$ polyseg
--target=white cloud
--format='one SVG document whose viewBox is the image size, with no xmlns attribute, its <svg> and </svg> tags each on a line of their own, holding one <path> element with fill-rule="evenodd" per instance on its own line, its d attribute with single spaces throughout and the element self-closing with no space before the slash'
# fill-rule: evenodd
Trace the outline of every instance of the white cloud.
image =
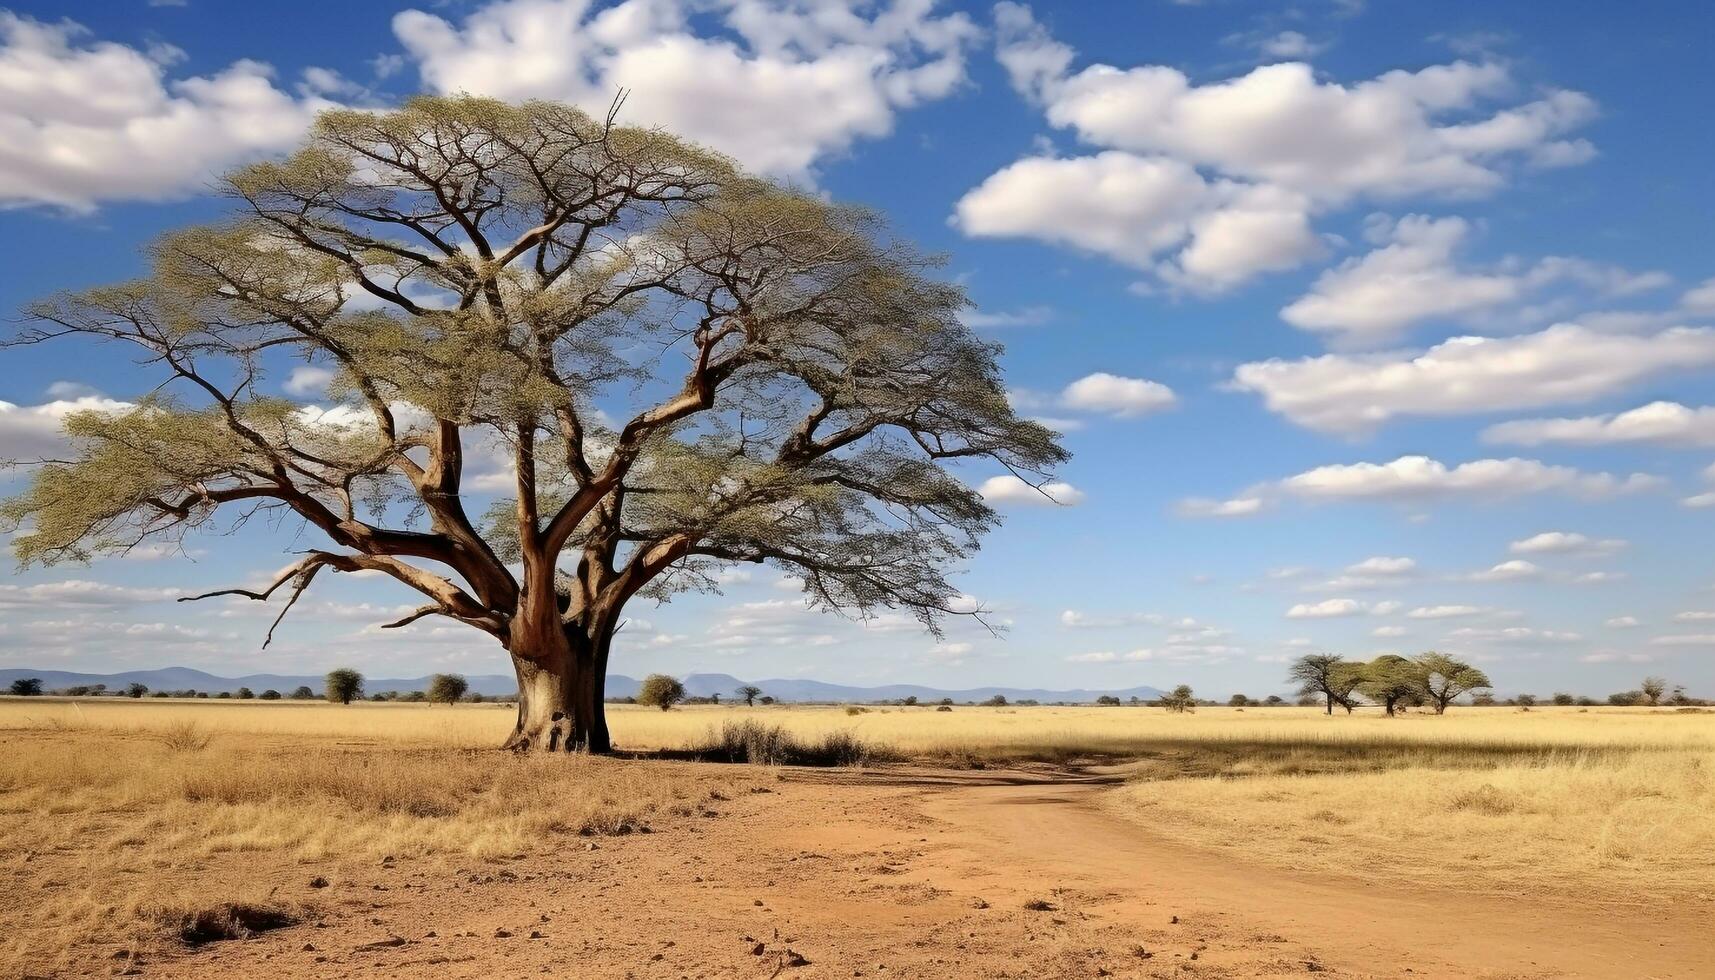
<svg viewBox="0 0 1715 980">
<path fill-rule="evenodd" d="M 58 400 L 35 406 L 22 406 L 0 400 L 0 461 L 10 460 L 23 462 L 51 456 L 65 445 L 63 430 L 65 417 L 74 412 L 91 411 L 114 413 L 130 410 L 134 405 L 97 395 L 85 395 L 75 398 Z"/>
<path fill-rule="evenodd" d="M 1487 608 L 1468 605 L 1447 604 L 1443 605 L 1417 607 L 1407 613 L 1408 618 L 1417 619 L 1433 619 L 1460 618 L 1481 615 L 1489 611 Z"/>
<path fill-rule="evenodd" d="M 1067 662 L 1074 663 L 1110 663 L 1119 660 L 1118 654 L 1111 651 L 1099 651 L 1087 653 L 1071 655 L 1066 658 Z"/>
<path fill-rule="evenodd" d="M 1715 622 L 1715 611 L 1697 610 L 1678 612 L 1673 618 L 1675 622 Z"/>
<path fill-rule="evenodd" d="M 772 174 L 804 174 L 820 158 L 845 150 L 857 139 L 887 135 L 898 111 L 948 95 L 965 81 L 964 51 L 978 31 L 964 14 L 934 15 L 928 3 L 901 3 L 877 8 L 855 3 L 804 4 L 787 0 L 627 0 L 599 8 L 585 0 L 501 0 L 478 9 L 457 26 L 434 14 L 409 9 L 393 18 L 394 33 L 417 64 L 426 87 L 439 92 L 469 92 L 511 100 L 545 98 L 570 102 L 592 111 L 603 112 L 620 89 L 628 90 L 622 121 L 659 126 L 726 152 L 752 168 Z M 704 16 L 720 18 L 720 36 L 698 36 L 692 22 Z"/>
<path fill-rule="evenodd" d="M 1710 278 L 1684 293 L 1680 301 L 1681 308 L 1695 315 L 1715 315 L 1715 278 Z"/>
<path fill-rule="evenodd" d="M 1493 498 L 1556 490 L 1592 497 L 1609 496 L 1655 485 L 1655 479 L 1637 474 L 1621 479 L 1607 473 L 1587 473 L 1572 468 L 1516 458 L 1475 460 L 1452 467 L 1426 456 L 1404 456 L 1384 464 L 1362 462 L 1322 466 L 1279 482 L 1283 492 L 1306 499 L 1356 499 L 1397 500 L 1461 496 Z"/>
<path fill-rule="evenodd" d="M 1324 251 L 1310 223 L 1314 214 L 1364 197 L 1391 199 L 1414 194 L 1463 195 L 1491 190 L 1519 163 L 1567 164 L 1589 157 L 1589 144 L 1561 138 L 1593 116 L 1594 104 L 1580 93 L 1550 89 L 1535 101 L 1496 110 L 1486 109 L 1515 85 L 1504 65 L 1457 62 L 1413 72 L 1395 71 L 1350 86 L 1317 80 L 1309 65 L 1293 62 L 1260 67 L 1240 77 L 1198 85 L 1174 68 L 1158 65 L 1122 68 L 1098 63 L 1072 72 L 1076 51 L 1052 39 L 1021 3 L 1001 3 L 995 9 L 998 57 L 1019 93 L 1041 106 L 1050 125 L 1071 130 L 1099 152 L 1074 159 L 1024 158 L 991 176 L 959 202 L 955 221 L 970 235 L 1027 237 L 1082 248 L 1152 272 L 1173 288 L 1207 294 L 1229 289 L 1261 273 L 1291 268 Z M 1301 33 L 1288 31 L 1270 36 L 1234 36 L 1229 42 L 1253 44 L 1270 57 L 1306 57 L 1317 47 Z"/>
<path fill-rule="evenodd" d="M 1676 635 L 1662 635 L 1654 637 L 1649 641 L 1652 645 L 1669 646 L 1688 646 L 1715 647 L 1715 634 L 1678 634 Z"/>
<path fill-rule="evenodd" d="M 1645 336 L 1605 334 L 1572 324 L 1560 324 L 1529 335 L 1503 338 L 1455 337 L 1424 351 L 1369 355 L 1330 354 L 1295 360 L 1272 359 L 1238 366 L 1232 387 L 1261 394 L 1270 409 L 1305 427 L 1333 433 L 1363 434 L 1398 416 L 1443 416 L 1481 413 L 1584 401 L 1611 394 L 1641 380 L 1677 371 L 1715 364 L 1715 329 L 1680 327 Z"/>
<path fill-rule="evenodd" d="M 965 325 L 973 329 L 985 329 L 1028 326 L 1040 326 L 1053 320 L 1056 312 L 1050 307 L 1037 305 L 1010 311 L 1002 311 L 990 312 L 978 310 L 963 310 L 958 317 Z"/>
<path fill-rule="evenodd" d="M 1314 603 L 1300 603 L 1289 608 L 1285 615 L 1290 619 L 1340 618 L 1361 615 L 1367 612 L 1367 607 L 1356 600 L 1348 598 L 1333 598 Z"/>
<path fill-rule="evenodd" d="M 1494 582 L 1513 581 L 1538 578 L 1541 574 L 1541 569 L 1533 563 L 1522 559 L 1514 559 L 1499 563 L 1488 569 L 1466 575 L 1467 580 L 1479 582 Z"/>
<path fill-rule="evenodd" d="M 1379 638 L 1397 638 L 1407 635 L 1409 631 L 1406 627 L 1395 625 L 1384 626 L 1378 627 L 1371 631 L 1371 636 Z"/>
<path fill-rule="evenodd" d="M 1191 517 L 1244 517 L 1256 515 L 1264 509 L 1265 502 L 1261 497 L 1250 496 L 1219 500 L 1204 498 L 1188 498 L 1179 502 L 1176 506 L 1176 512 L 1182 516 Z"/>
<path fill-rule="evenodd" d="M 1507 550 L 1514 554 L 1571 554 L 1594 555 L 1610 554 L 1625 547 L 1628 543 L 1622 539 L 1596 539 L 1578 532 L 1546 531 L 1510 543 Z"/>
<path fill-rule="evenodd" d="M 318 396 L 324 394 L 328 385 L 334 378 L 336 372 L 327 368 L 307 365 L 294 368 L 282 387 L 289 394 L 301 397 Z"/>
<path fill-rule="evenodd" d="M 1359 575 L 1402 575 L 1416 570 L 1417 564 L 1413 559 L 1401 557 L 1376 556 L 1348 566 L 1347 571 Z"/>
<path fill-rule="evenodd" d="M 1595 104 L 1581 93 L 1549 89 L 1539 99 L 1472 120 L 1483 104 L 1506 94 L 1515 84 L 1504 65 L 1457 62 L 1412 72 L 1393 71 L 1354 85 L 1318 81 L 1308 64 L 1289 63 L 1260 67 L 1240 77 L 1199 85 L 1172 67 L 1153 65 L 1124 69 L 1098 63 L 1071 74 L 1072 50 L 1050 38 L 1022 5 L 1002 4 L 997 9 L 998 55 L 1017 89 L 1043 105 L 1050 124 L 1075 130 L 1086 143 L 1143 153 L 1163 153 L 1231 175 L 1337 200 L 1364 193 L 1392 196 L 1420 192 L 1476 192 L 1502 184 L 1505 161 L 1548 151 L 1564 133 L 1594 118 Z"/>
<path fill-rule="evenodd" d="M 169 588 L 143 588 L 84 580 L 67 580 L 26 586 L 7 584 L 0 585 L 0 608 L 30 608 L 44 606 L 115 606 L 139 603 L 172 601 L 184 594 L 178 590 Z"/>
<path fill-rule="evenodd" d="M 1069 384 L 1062 393 L 1061 402 L 1067 408 L 1111 414 L 1117 417 L 1128 418 L 1173 407 L 1178 400 L 1170 388 L 1157 382 L 1142 379 L 1123 377 L 1104 372 L 1096 372 Z"/>
<path fill-rule="evenodd" d="M 1636 618 L 1628 615 L 1609 618 L 1603 623 L 1607 628 L 1620 629 L 1634 628 L 1641 625 L 1640 621 Z"/>
<path fill-rule="evenodd" d="M 1523 286 L 1517 276 L 1468 273 L 1454 268 L 1452 255 L 1469 230 L 1465 220 L 1455 217 L 1436 219 L 1413 215 L 1403 218 L 1388 232 L 1389 243 L 1361 257 L 1352 258 L 1320 275 L 1309 293 L 1281 310 L 1282 319 L 1302 329 L 1332 335 L 1340 343 L 1367 346 L 1396 337 L 1406 327 L 1420 320 L 1462 314 L 1511 301 L 1519 296 Z"/>
<path fill-rule="evenodd" d="M 241 59 L 212 75 L 168 79 L 167 71 L 184 53 L 170 46 L 143 50 L 108 41 L 91 40 L 86 28 L 67 20 L 51 24 L 0 11 L 0 205 L 43 204 L 88 212 L 101 200 L 160 200 L 196 192 L 220 171 L 244 161 L 288 149 L 299 141 L 315 112 L 334 104 L 316 94 L 295 96 L 275 86 L 270 66 Z"/>
<path fill-rule="evenodd" d="M 1715 446 L 1715 407 L 1690 408 L 1674 402 L 1657 401 L 1624 412 L 1575 418 L 1533 419 L 1511 421 L 1491 426 L 1483 431 L 1482 438 L 1487 443 L 1535 446 L 1546 444 L 1597 445 L 1640 443 L 1674 446 Z"/>
<path fill-rule="evenodd" d="M 1580 641 L 1583 637 L 1576 632 L 1542 630 L 1526 627 L 1482 628 L 1465 627 L 1451 631 L 1450 637 L 1466 641 L 1487 641 L 1507 643 L 1570 643 Z"/>
<path fill-rule="evenodd" d="M 1048 482 L 1038 488 L 1013 475 L 1002 475 L 986 479 L 978 489 L 983 498 L 991 504 L 998 505 L 1050 506 L 1057 505 L 1074 506 L 1084 501 L 1085 494 L 1067 482 Z"/>
</svg>

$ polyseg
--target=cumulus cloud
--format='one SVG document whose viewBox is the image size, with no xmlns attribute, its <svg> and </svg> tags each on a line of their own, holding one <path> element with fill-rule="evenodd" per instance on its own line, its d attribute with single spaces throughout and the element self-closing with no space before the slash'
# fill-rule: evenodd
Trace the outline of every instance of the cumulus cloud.
<svg viewBox="0 0 1715 980">
<path fill-rule="evenodd" d="M 1402 575 L 1412 573 L 1417 567 L 1416 560 L 1406 557 L 1375 556 L 1348 566 L 1346 571 L 1358 575 Z"/>
<path fill-rule="evenodd" d="M 1640 621 L 1635 617 L 1627 615 L 1614 617 L 1607 619 L 1604 623 L 1605 627 L 1616 629 L 1625 629 L 1637 627 L 1641 625 Z"/>
<path fill-rule="evenodd" d="M 45 606 L 115 606 L 175 600 L 183 594 L 179 590 L 168 588 L 148 588 L 118 585 L 94 581 L 76 579 L 24 586 L 10 584 L 0 585 L 0 608 L 33 608 Z"/>
<path fill-rule="evenodd" d="M 326 391 L 327 386 L 334 378 L 335 372 L 329 368 L 307 365 L 294 368 L 282 387 L 287 393 L 301 397 L 321 395 Z"/>
<path fill-rule="evenodd" d="M 1604 497 L 1654 486 L 1658 481 L 1641 473 L 1622 478 L 1606 473 L 1588 473 L 1569 467 L 1516 458 L 1476 460 L 1451 467 L 1426 456 L 1403 456 L 1387 463 L 1359 463 L 1322 466 L 1280 481 L 1279 489 L 1298 498 L 1325 500 L 1400 500 L 1451 497 L 1495 498 L 1555 490 L 1591 497 Z"/>
<path fill-rule="evenodd" d="M 1361 615 L 1368 611 L 1368 607 L 1356 600 L 1348 598 L 1333 598 L 1314 603 L 1302 603 L 1294 605 L 1287 610 L 1286 617 L 1292 619 L 1340 618 Z"/>
<path fill-rule="evenodd" d="M 1099 371 L 1073 382 L 1062 391 L 1061 401 L 1064 406 L 1071 409 L 1106 413 L 1121 418 L 1133 417 L 1173 407 L 1177 401 L 1175 394 L 1165 385 L 1153 381 L 1119 376 Z"/>
<path fill-rule="evenodd" d="M 185 53 L 168 45 L 144 49 L 93 39 L 87 29 L 66 19 L 52 24 L 0 11 L 0 206 L 40 204 L 87 212 L 104 200 L 161 200 L 196 192 L 220 171 L 242 162 L 289 148 L 298 142 L 316 112 L 335 104 L 307 85 L 300 95 L 278 88 L 269 65 L 242 59 L 213 74 L 172 78 L 168 73 Z"/>
<path fill-rule="evenodd" d="M 772 174 L 804 174 L 818 159 L 844 150 L 860 138 L 886 136 L 898 111 L 947 96 L 966 80 L 964 52 L 978 31 L 964 14 L 935 15 L 929 3 L 894 3 L 876 7 L 852 3 L 809 4 L 787 0 L 627 0 L 599 8 L 585 0 L 499 0 L 475 11 L 457 25 L 427 11 L 407 10 L 394 17 L 394 33 L 417 65 L 426 86 L 438 92 L 469 92 L 506 99 L 545 98 L 571 102 L 593 111 L 604 111 L 618 90 L 626 89 L 623 121 L 660 126 L 725 152 L 752 168 Z M 720 18 L 720 36 L 699 35 L 692 22 L 705 14 Z"/>
<path fill-rule="evenodd" d="M 1573 418 L 1533 419 L 1517 420 L 1491 426 L 1483 431 L 1482 438 L 1487 443 L 1533 446 L 1548 444 L 1584 445 L 1634 444 L 1639 443 L 1673 446 L 1715 446 L 1715 407 L 1690 408 L 1674 402 L 1658 401 L 1623 412 Z"/>
<path fill-rule="evenodd" d="M 955 220 L 969 235 L 1026 237 L 1079 247 L 1152 272 L 1172 287 L 1219 293 L 1264 272 L 1291 268 L 1323 251 L 1310 222 L 1316 213 L 1364 197 L 1387 199 L 1416 194 L 1470 194 L 1493 190 L 1517 164 L 1562 165 L 1589 157 L 1589 144 L 1565 136 L 1594 116 L 1594 103 L 1581 93 L 1551 89 L 1534 101 L 1491 110 L 1515 85 L 1504 65 L 1459 62 L 1414 72 L 1394 71 L 1353 85 L 1318 81 L 1309 65 L 1296 61 L 1265 66 L 1238 77 L 1198 85 L 1173 67 L 1093 64 L 1074 73 L 1075 50 L 1053 39 L 1023 4 L 1001 3 L 995 9 L 997 56 L 1018 91 L 1042 108 L 1050 125 L 1070 130 L 1099 152 L 1072 159 L 1040 157 L 1021 160 L 994 174 L 959 203 Z M 1256 45 L 1268 57 L 1308 57 L 1316 45 L 1300 33 L 1230 39 Z"/>
<path fill-rule="evenodd" d="M 1513 559 L 1496 564 L 1490 568 L 1467 575 L 1466 580 L 1478 582 L 1497 582 L 1514 581 L 1538 578 L 1542 573 L 1541 568 L 1533 563 L 1523 559 Z"/>
<path fill-rule="evenodd" d="M 1363 256 L 1350 259 L 1320 275 L 1309 293 L 1281 310 L 1282 319 L 1302 329 L 1334 335 L 1336 340 L 1370 346 L 1377 340 L 1393 339 L 1408 325 L 1427 318 L 1450 316 L 1490 307 L 1518 298 L 1522 286 L 1517 277 L 1463 272 L 1452 265 L 1453 252 L 1468 233 L 1466 221 L 1456 217 L 1437 219 L 1409 215 L 1392 228 L 1386 245 Z"/>
<path fill-rule="evenodd" d="M 1546 531 L 1510 543 L 1508 549 L 1512 554 L 1535 555 L 1565 554 L 1576 555 L 1601 555 L 1610 554 L 1627 546 L 1626 540 L 1616 538 L 1598 539 L 1578 532 Z"/>
<path fill-rule="evenodd" d="M 1441 605 L 1417 607 L 1411 610 L 1406 614 L 1408 618 L 1417 619 L 1434 619 L 1461 618 L 1481 615 L 1490 611 L 1486 608 L 1470 605 L 1447 604 Z"/>
<path fill-rule="evenodd" d="M 66 399 L 60 399 L 34 406 L 22 406 L 0 400 L 0 460 L 25 462 L 51 456 L 65 445 L 63 430 L 65 417 L 74 412 L 91 411 L 110 413 L 126 411 L 135 406 L 129 403 L 92 394 Z M 56 383 L 56 388 L 66 383 Z"/>
<path fill-rule="evenodd" d="M 1176 512 L 1181 516 L 1198 518 L 1209 517 L 1213 518 L 1246 517 L 1261 513 L 1265 506 L 1265 500 L 1259 496 L 1244 496 L 1221 500 L 1202 498 L 1188 498 L 1179 502 L 1176 506 Z"/>
<path fill-rule="evenodd" d="M 1261 394 L 1268 408 L 1307 428 L 1339 434 L 1364 434 L 1397 417 L 1461 415 L 1584 401 L 1611 394 L 1641 380 L 1677 371 L 1715 364 L 1715 329 L 1676 327 L 1646 336 L 1605 334 L 1574 324 L 1560 324 L 1532 334 L 1504 338 L 1456 337 L 1424 351 L 1366 355 L 1331 354 L 1294 360 L 1272 359 L 1238 366 L 1231 386 Z"/>
<path fill-rule="evenodd" d="M 1004 475 L 989 478 L 980 485 L 979 492 L 985 500 L 994 505 L 1050 506 L 1057 505 L 1072 506 L 1084 502 L 1085 494 L 1067 482 L 1048 482 L 1039 488 L 1014 475 Z"/>
</svg>

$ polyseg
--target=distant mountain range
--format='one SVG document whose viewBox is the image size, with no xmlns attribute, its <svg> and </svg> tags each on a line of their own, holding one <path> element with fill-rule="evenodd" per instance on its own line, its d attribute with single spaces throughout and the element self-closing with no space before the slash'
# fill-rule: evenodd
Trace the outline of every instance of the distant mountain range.
<svg viewBox="0 0 1715 980">
<path fill-rule="evenodd" d="M 781 702 L 888 702 L 914 696 L 923 702 L 950 698 L 956 702 L 978 702 L 1000 695 L 1012 701 L 1087 703 L 1107 695 L 1148 700 L 1161 696 L 1162 690 L 1146 686 L 1118 689 L 1079 689 L 1061 690 L 996 687 L 949 689 L 918 685 L 898 684 L 869 687 L 836 684 L 806 679 L 770 679 L 747 682 L 723 673 L 691 673 L 682 679 L 689 694 L 700 698 L 715 695 L 730 699 L 738 687 L 750 682 Z M 319 675 L 250 674 L 229 679 L 183 666 L 102 674 L 0 667 L 0 692 L 18 678 L 39 678 L 46 690 L 103 684 L 112 691 L 139 682 L 154 690 L 192 690 L 217 694 L 247 687 L 258 694 L 270 688 L 286 694 L 303 684 L 320 693 L 324 679 Z M 472 691 L 487 696 L 515 694 L 517 682 L 509 675 L 466 675 Z M 365 678 L 367 692 L 426 690 L 429 677 L 409 678 Z M 641 681 L 624 675 L 610 674 L 607 679 L 608 697 L 635 696 Z"/>
</svg>

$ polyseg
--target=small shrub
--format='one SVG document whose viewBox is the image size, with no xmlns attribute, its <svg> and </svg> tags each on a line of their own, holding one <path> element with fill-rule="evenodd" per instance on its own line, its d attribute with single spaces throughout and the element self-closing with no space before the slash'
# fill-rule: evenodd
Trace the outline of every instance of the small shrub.
<svg viewBox="0 0 1715 980">
<path fill-rule="evenodd" d="M 831 731 L 817 740 L 801 742 L 781 725 L 766 725 L 754 719 L 724 722 L 718 733 L 711 731 L 711 739 L 693 751 L 715 760 L 737 763 L 834 767 L 852 767 L 890 760 L 895 757 L 894 753 L 872 745 L 850 730 Z"/>
<path fill-rule="evenodd" d="M 644 679 L 637 696 L 637 703 L 660 708 L 665 712 L 686 699 L 687 693 L 682 682 L 675 678 L 664 674 L 652 674 Z"/>
<path fill-rule="evenodd" d="M 243 700 L 249 700 L 255 698 L 254 692 L 249 687 L 240 687 L 236 694 L 237 698 Z"/>
<path fill-rule="evenodd" d="M 225 903 L 204 909 L 163 911 L 158 917 L 165 930 L 189 946 L 200 946 L 219 941 L 246 939 L 263 932 L 295 925 L 304 919 L 300 911 L 282 905 L 250 903 Z"/>
<path fill-rule="evenodd" d="M 856 716 L 867 713 L 869 709 L 856 705 L 846 705 L 843 712 L 848 716 Z"/>
<path fill-rule="evenodd" d="M 201 730 L 194 721 L 179 721 L 163 727 L 159 736 L 160 740 L 170 751 L 181 752 L 194 752 L 204 750 L 211 742 L 211 736 Z"/>
<path fill-rule="evenodd" d="M 938 712 L 951 712 L 953 709 L 950 704 L 940 704 L 935 710 Z"/>
<path fill-rule="evenodd" d="M 464 676 L 457 674 L 435 674 L 431 678 L 427 694 L 429 700 L 436 703 L 451 705 L 462 699 L 468 691 L 470 685 Z"/>
<path fill-rule="evenodd" d="M 269 701 L 280 700 L 282 696 L 279 691 L 272 689 L 267 689 L 259 696 L 261 700 Z"/>
</svg>

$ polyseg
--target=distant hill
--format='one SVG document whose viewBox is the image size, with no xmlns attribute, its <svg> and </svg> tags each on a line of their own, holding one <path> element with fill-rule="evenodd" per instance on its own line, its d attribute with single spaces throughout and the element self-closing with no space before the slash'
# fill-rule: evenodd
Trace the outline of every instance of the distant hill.
<svg viewBox="0 0 1715 980">
<path fill-rule="evenodd" d="M 807 679 L 770 679 L 748 682 L 724 673 L 692 673 L 683 678 L 688 694 L 701 698 L 716 694 L 729 699 L 737 688 L 750 682 L 778 700 L 788 702 L 868 702 L 900 700 L 913 695 L 923 702 L 950 698 L 957 702 L 980 702 L 1001 694 L 1009 701 L 1032 700 L 1047 702 L 1087 703 L 1103 695 L 1150 700 L 1164 693 L 1148 685 L 1123 689 L 1081 689 L 1059 690 L 988 686 L 965 689 L 947 689 L 918 685 L 898 684 L 869 687 L 843 685 Z M 247 687 L 258 694 L 270 688 L 286 694 L 303 684 L 320 693 L 324 679 L 319 675 L 250 674 L 230 679 L 192 668 L 169 667 L 102 674 L 19 668 L 0 668 L 0 692 L 16 679 L 35 677 L 49 690 L 104 684 L 110 689 L 120 689 L 131 683 L 141 683 L 153 690 L 193 690 L 215 694 Z M 486 696 L 515 694 L 516 682 L 510 675 L 466 675 L 472 691 Z M 367 692 L 426 690 L 429 678 L 425 676 L 412 678 L 365 678 Z M 608 697 L 634 697 L 641 682 L 625 675 L 609 674 L 606 689 Z"/>
</svg>

